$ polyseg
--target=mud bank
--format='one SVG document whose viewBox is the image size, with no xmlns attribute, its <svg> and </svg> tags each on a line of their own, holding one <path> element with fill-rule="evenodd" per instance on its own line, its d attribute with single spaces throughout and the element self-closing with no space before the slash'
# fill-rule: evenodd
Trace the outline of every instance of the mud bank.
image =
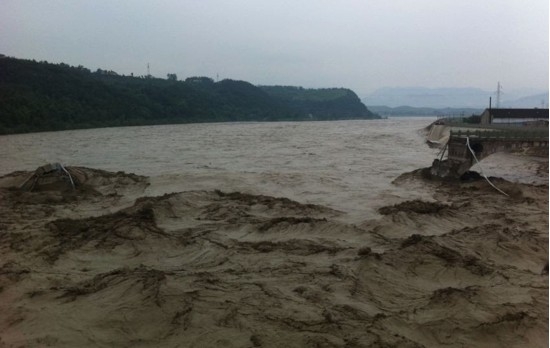
<svg viewBox="0 0 550 348">
<path fill-rule="evenodd" d="M 358 224 L 346 223 L 342 212 L 320 205 L 302 203 L 285 198 L 219 190 L 177 192 L 155 197 L 143 196 L 150 180 L 143 176 L 72 167 L 82 176 L 76 190 L 21 192 L 16 188 L 32 173 L 16 172 L 0 178 L 0 314 L 0 346 L 119 347 L 281 347 L 545 347 L 548 343 L 548 186 L 516 184 L 501 180 L 494 182 L 511 197 L 501 195 L 480 179 L 460 184 L 425 182 L 419 171 L 400 176 L 394 185 L 429 185 L 433 191 L 433 201 L 411 200 L 380 208 L 380 217 Z"/>
</svg>

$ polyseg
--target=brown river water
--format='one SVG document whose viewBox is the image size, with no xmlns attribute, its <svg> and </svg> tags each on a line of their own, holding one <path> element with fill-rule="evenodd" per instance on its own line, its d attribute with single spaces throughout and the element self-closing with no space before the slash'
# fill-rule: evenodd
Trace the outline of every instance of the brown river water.
<svg viewBox="0 0 550 348">
<path fill-rule="evenodd" d="M 248 123 L 227 123 L 108 128 L 0 136 L 0 175 L 17 170 L 32 170 L 41 165 L 52 162 L 59 162 L 67 166 L 82 166 L 113 171 L 122 171 L 150 176 L 153 184 L 149 196 L 166 192 L 205 189 L 217 189 L 286 197 L 305 203 L 321 204 L 348 213 L 348 217 L 353 222 L 373 217 L 377 208 L 411 198 L 427 198 L 432 194 L 421 186 L 401 188 L 391 184 L 401 174 L 419 168 L 430 166 L 438 151 L 427 147 L 419 131 L 434 121 L 434 117 L 402 117 L 383 120 L 316 122 Z M 538 176 L 535 169 L 542 159 L 506 154 L 495 154 L 481 163 L 486 174 L 524 183 L 548 183 L 548 176 Z"/>
</svg>

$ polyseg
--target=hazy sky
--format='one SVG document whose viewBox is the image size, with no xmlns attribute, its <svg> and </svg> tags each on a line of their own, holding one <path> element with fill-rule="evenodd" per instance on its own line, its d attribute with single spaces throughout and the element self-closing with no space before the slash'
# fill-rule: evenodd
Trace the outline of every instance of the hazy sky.
<svg viewBox="0 0 550 348">
<path fill-rule="evenodd" d="M 167 73 L 177 73 L 179 80 L 191 76 L 205 76 L 246 80 L 255 84 L 278 84 L 311 87 L 349 87 L 361 95 L 382 87 L 476 87 L 494 91 L 499 80 L 507 89 L 526 88 L 548 89 L 549 80 L 549 9 L 548 0 L 303 0 L 65 0 L 0 0 L 0 53 L 10 56 L 85 66 L 91 69 L 110 69 L 122 74 L 145 75 L 149 62 L 152 75 L 165 78 Z"/>
</svg>

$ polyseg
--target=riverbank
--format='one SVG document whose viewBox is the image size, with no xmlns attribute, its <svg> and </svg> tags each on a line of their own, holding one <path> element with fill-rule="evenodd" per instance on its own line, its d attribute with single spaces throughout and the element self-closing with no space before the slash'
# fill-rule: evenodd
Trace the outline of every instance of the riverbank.
<svg viewBox="0 0 550 348">
<path fill-rule="evenodd" d="M 0 215 L 7 217 L 1 224 L 0 307 L 0 329 L 3 346 L 176 346 L 194 347 L 217 346 L 359 347 L 380 346 L 415 347 L 447 346 L 452 347 L 545 347 L 548 340 L 548 185 L 516 184 L 497 178 L 492 181 L 511 196 L 501 195 L 482 180 L 450 184 L 425 181 L 418 171 L 401 175 L 393 184 L 402 188 L 425 186 L 433 193 L 433 199 L 409 199 L 378 208 L 379 217 L 349 223 L 345 212 L 319 204 L 305 203 L 283 197 L 228 191 L 221 184 L 217 190 L 188 190 L 151 197 L 148 193 L 164 191 L 150 177 L 78 167 L 68 168 L 80 174 L 78 189 L 20 193 L 16 188 L 32 173 L 17 172 L 0 177 Z"/>
</svg>

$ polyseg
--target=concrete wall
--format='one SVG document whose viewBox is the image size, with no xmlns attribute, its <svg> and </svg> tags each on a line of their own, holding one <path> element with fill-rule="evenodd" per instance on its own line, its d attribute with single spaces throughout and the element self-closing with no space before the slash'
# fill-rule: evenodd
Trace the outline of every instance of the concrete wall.
<svg viewBox="0 0 550 348">
<path fill-rule="evenodd" d="M 485 109 L 485 110 L 481 115 L 481 124 L 491 124 L 492 122 L 490 113 L 489 109 Z"/>
</svg>

